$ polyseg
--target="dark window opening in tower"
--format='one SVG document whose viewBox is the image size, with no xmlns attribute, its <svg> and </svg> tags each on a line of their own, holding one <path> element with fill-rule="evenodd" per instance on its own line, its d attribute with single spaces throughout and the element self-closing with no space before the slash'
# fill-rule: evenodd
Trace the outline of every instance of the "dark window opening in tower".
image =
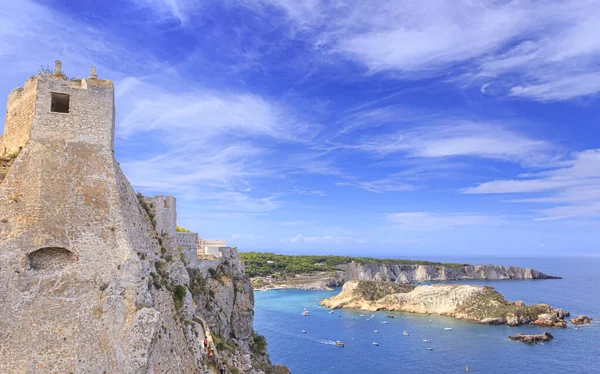
<svg viewBox="0 0 600 374">
<path fill-rule="evenodd" d="M 67 94 L 55 93 L 51 93 L 51 112 L 65 113 L 69 113 L 69 108 L 70 96 Z"/>
</svg>

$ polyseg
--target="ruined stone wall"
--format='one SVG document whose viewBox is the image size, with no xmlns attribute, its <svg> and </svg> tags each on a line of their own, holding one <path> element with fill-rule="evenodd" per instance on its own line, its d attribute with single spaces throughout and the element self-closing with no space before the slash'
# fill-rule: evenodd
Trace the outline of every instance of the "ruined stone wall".
<svg viewBox="0 0 600 374">
<path fill-rule="evenodd" d="M 197 254 L 199 242 L 198 235 L 197 233 L 177 232 L 175 237 L 177 246 L 182 250 L 186 257 L 186 259 L 189 263 L 193 263 L 197 261 Z"/>
<path fill-rule="evenodd" d="M 36 99 L 37 79 L 33 77 L 26 81 L 23 88 L 17 88 L 11 92 L 8 98 L 6 108 L 6 117 L 4 125 L 4 133 L 0 141 L 0 155 L 18 152 L 20 148 L 24 146 L 29 139 L 30 129 L 34 119 Z"/>
<path fill-rule="evenodd" d="M 37 97 L 35 109 L 35 119 L 31 131 L 31 139 L 42 140 L 59 140 L 69 142 L 82 142 L 105 147 L 110 150 L 114 150 L 114 91 L 112 82 L 103 80 L 86 79 L 73 81 L 69 81 L 49 75 L 37 75 Z M 52 93 L 60 93 L 69 95 L 69 113 L 59 113 L 51 111 L 51 99 Z"/>
</svg>

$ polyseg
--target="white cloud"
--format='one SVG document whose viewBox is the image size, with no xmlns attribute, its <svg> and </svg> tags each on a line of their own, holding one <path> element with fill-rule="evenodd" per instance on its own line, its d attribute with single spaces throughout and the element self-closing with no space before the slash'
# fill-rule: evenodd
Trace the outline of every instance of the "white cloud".
<svg viewBox="0 0 600 374">
<path fill-rule="evenodd" d="M 502 223 L 504 221 L 499 218 L 486 215 L 464 213 L 442 213 L 420 212 L 402 212 L 398 213 L 391 213 L 386 215 L 387 219 L 395 224 L 398 229 L 408 231 L 431 231 L 451 229 L 459 227 L 478 226 Z"/>
<path fill-rule="evenodd" d="M 526 136 L 510 130 L 499 124 L 482 123 L 470 121 L 445 121 L 445 124 L 438 125 L 422 126 L 399 132 L 392 135 L 388 134 L 366 141 L 354 147 L 358 149 L 383 155 L 398 152 L 407 153 L 410 157 L 433 158 L 460 156 L 467 156 L 514 161 L 528 162 L 544 156 L 552 147 L 545 141 L 532 139 Z"/>
<path fill-rule="evenodd" d="M 202 3 L 202 1 L 192 0 L 130 0 L 135 4 L 143 8 L 150 9 L 159 19 L 168 20 L 173 19 L 178 21 L 183 26 L 187 24 L 191 15 L 195 11 L 197 11 Z"/>
<path fill-rule="evenodd" d="M 309 244 L 339 244 L 346 243 L 354 239 L 350 237 L 340 236 L 304 236 L 299 234 L 293 237 L 281 239 L 281 243 L 298 244 L 302 243 Z"/>
<path fill-rule="evenodd" d="M 485 83 L 498 82 L 497 87 L 505 87 L 504 92 L 541 101 L 560 100 L 597 93 L 600 89 L 600 82 L 596 72 L 600 57 L 600 31 L 596 25 L 600 15 L 600 0 L 563 2 L 559 0 L 540 1 L 526 0 L 521 1 L 419 0 L 383 0 L 373 7 L 371 3 L 357 0 L 344 2 L 316 1 L 265 0 L 261 2 L 280 6 L 306 38 L 320 50 L 325 50 L 334 55 L 347 57 L 363 64 L 372 72 L 389 71 L 402 78 L 412 79 L 424 75 L 460 75 L 463 82 L 474 83 L 484 79 Z"/>
<path fill-rule="evenodd" d="M 138 133 L 155 130 L 176 133 L 184 132 L 187 141 L 201 139 L 206 140 L 212 136 L 226 134 L 233 138 L 241 135 L 264 136 L 287 141 L 309 140 L 318 133 L 320 127 L 299 120 L 292 111 L 277 103 L 272 102 L 252 93 L 230 93 L 200 89 L 171 91 L 135 78 L 130 77 L 123 80 L 122 86 L 116 94 L 120 104 L 120 110 L 126 114 L 122 116 L 118 130 L 118 136 L 126 137 L 133 133 Z"/>
<path fill-rule="evenodd" d="M 339 186 L 352 186 L 360 188 L 370 192 L 378 193 L 391 192 L 398 192 L 411 191 L 418 188 L 414 185 L 407 183 L 404 175 L 400 174 L 401 175 L 392 175 L 382 179 L 371 181 L 350 180 L 336 183 Z"/>
<path fill-rule="evenodd" d="M 540 193 L 543 195 L 533 197 L 509 200 L 513 202 L 526 203 L 559 204 L 552 207 L 538 210 L 542 215 L 542 219 L 556 219 L 580 217 L 600 217 L 600 148 L 576 153 L 569 159 L 563 161 L 552 169 L 533 173 L 524 174 L 518 179 L 498 180 L 486 182 L 463 190 L 464 194 L 505 194 Z"/>
</svg>

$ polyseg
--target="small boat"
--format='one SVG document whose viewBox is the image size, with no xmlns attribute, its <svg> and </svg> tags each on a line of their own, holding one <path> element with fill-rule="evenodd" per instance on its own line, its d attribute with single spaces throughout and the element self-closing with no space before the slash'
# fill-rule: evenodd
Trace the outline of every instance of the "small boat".
<svg viewBox="0 0 600 374">
<path fill-rule="evenodd" d="M 387 318 L 395 318 L 395 316 L 393 315 L 387 315 Z"/>
<path fill-rule="evenodd" d="M 378 333 L 379 331 L 378 330 L 374 330 L 374 333 Z"/>
<path fill-rule="evenodd" d="M 327 313 L 332 314 L 335 312 L 332 310 Z"/>
<path fill-rule="evenodd" d="M 430 347 L 426 348 L 429 350 L 433 350 L 434 349 Z"/>
<path fill-rule="evenodd" d="M 303 312 L 300 314 L 303 316 L 307 316 L 309 315 L 309 311 L 305 308 Z"/>
<path fill-rule="evenodd" d="M 377 346 L 380 344 L 378 343 L 374 341 L 373 340 L 372 345 Z"/>
<path fill-rule="evenodd" d="M 359 317 L 364 317 L 364 315 L 362 314 L 360 314 Z"/>
<path fill-rule="evenodd" d="M 336 341 L 335 345 L 339 347 L 344 347 L 344 343 L 343 343 L 340 341 Z"/>
<path fill-rule="evenodd" d="M 375 315 L 373 314 L 369 317 L 371 318 L 375 318 Z"/>
<path fill-rule="evenodd" d="M 302 333 L 306 334 L 308 332 L 305 330 L 301 330 Z"/>
<path fill-rule="evenodd" d="M 425 339 L 422 341 L 428 343 L 429 341 Z"/>
<path fill-rule="evenodd" d="M 388 322 L 387 321 L 383 321 L 380 323 L 384 324 L 388 324 Z"/>
<path fill-rule="evenodd" d="M 403 334 L 405 336 L 409 336 L 409 333 L 406 331 L 404 331 Z"/>
<path fill-rule="evenodd" d="M 371 319 L 372 318 L 367 318 L 366 321 L 370 321 Z"/>
<path fill-rule="evenodd" d="M 446 328 L 443 329 L 447 331 L 449 331 L 453 329 L 451 328 L 446 327 Z"/>
</svg>

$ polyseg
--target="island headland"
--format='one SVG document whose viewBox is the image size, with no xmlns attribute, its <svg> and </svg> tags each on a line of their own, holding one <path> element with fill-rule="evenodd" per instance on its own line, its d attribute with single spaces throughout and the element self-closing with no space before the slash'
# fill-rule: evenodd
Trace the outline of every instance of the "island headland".
<svg viewBox="0 0 600 374">
<path fill-rule="evenodd" d="M 554 309 L 546 304 L 536 304 L 528 306 L 520 301 L 510 302 L 491 287 L 470 285 L 446 284 L 423 285 L 417 286 L 404 284 L 400 285 L 387 282 L 367 281 L 348 281 L 344 285 L 340 293 L 333 297 L 321 300 L 320 305 L 331 309 L 344 308 L 351 308 L 369 311 L 396 311 L 414 313 L 444 315 L 489 325 L 504 325 L 515 326 L 527 324 L 534 324 L 542 326 L 563 328 L 568 325 L 564 320 L 569 314 L 564 312 L 560 309 Z"/>
<path fill-rule="evenodd" d="M 293 256 L 268 253 L 248 252 L 243 252 L 239 255 L 246 264 L 247 274 L 251 277 L 254 289 L 293 288 L 318 290 L 322 289 L 326 290 L 341 286 L 348 281 L 360 280 L 386 282 L 398 284 L 416 284 L 426 282 L 438 282 L 460 280 L 515 280 L 560 279 L 559 276 L 548 275 L 534 269 L 497 265 L 475 265 L 455 263 L 443 263 L 417 260 L 385 259 L 358 257 L 334 256 Z"/>
</svg>

